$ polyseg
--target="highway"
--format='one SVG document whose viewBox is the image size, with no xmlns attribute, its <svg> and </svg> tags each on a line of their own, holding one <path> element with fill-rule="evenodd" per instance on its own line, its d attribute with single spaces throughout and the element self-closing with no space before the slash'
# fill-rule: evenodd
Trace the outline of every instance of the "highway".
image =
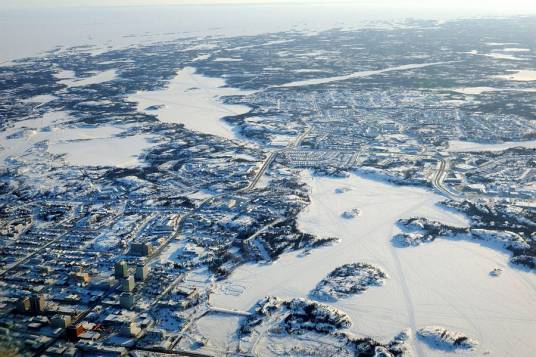
<svg viewBox="0 0 536 357">
<path fill-rule="evenodd" d="M 241 192 L 249 192 L 254 189 L 257 184 L 268 168 L 274 160 L 277 155 L 277 152 L 271 152 L 267 157 L 253 179 L 248 186 L 244 188 L 237 191 L 238 193 Z"/>
<path fill-rule="evenodd" d="M 251 182 L 248 186 L 242 189 L 238 190 L 238 192 L 249 192 L 255 188 L 261 178 L 277 156 L 280 151 L 273 151 L 274 152 L 270 152 L 263 164 L 257 172 L 255 176 Z M 293 143 L 289 144 L 286 148 L 281 151 L 284 151 L 293 148 L 299 147 L 304 138 L 309 134 L 312 129 L 311 127 L 308 127 L 303 133 L 299 135 Z"/>
<path fill-rule="evenodd" d="M 304 138 L 311 132 L 312 128 L 313 127 L 308 127 L 295 141 L 294 143 L 289 146 L 295 148 L 300 146 Z"/>
<path fill-rule="evenodd" d="M 434 174 L 432 178 L 432 184 L 435 189 L 441 194 L 451 199 L 455 200 L 459 200 L 460 198 L 447 189 L 443 184 L 445 179 L 448 175 L 448 165 L 447 161 L 443 159 L 439 161 L 437 170 Z"/>
</svg>

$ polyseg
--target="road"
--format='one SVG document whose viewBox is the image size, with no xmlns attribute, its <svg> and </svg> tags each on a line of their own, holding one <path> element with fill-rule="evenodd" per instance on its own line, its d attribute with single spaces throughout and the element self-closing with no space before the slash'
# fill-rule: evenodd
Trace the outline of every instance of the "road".
<svg viewBox="0 0 536 357">
<path fill-rule="evenodd" d="M 443 159 L 439 161 L 438 169 L 434 174 L 432 178 L 432 184 L 436 191 L 449 198 L 455 200 L 459 200 L 460 198 L 447 189 L 443 184 L 445 179 L 448 175 L 448 165 L 447 161 Z"/>
<path fill-rule="evenodd" d="M 307 129 L 296 139 L 294 143 L 289 146 L 295 148 L 300 146 L 304 138 L 311 132 L 312 128 L 313 127 L 307 127 Z"/>
<path fill-rule="evenodd" d="M 40 247 L 34 252 L 21 259 L 14 263 L 10 266 L 5 269 L 4 271 L 0 272 L 0 278 L 7 274 L 9 272 L 16 268 L 20 265 L 26 262 L 33 257 L 40 253 L 45 249 L 51 245 L 60 241 L 63 237 L 67 235 L 69 233 L 64 233 L 44 245 Z"/>
<path fill-rule="evenodd" d="M 257 184 L 268 168 L 274 160 L 278 153 L 279 152 L 271 152 L 267 157 L 260 168 L 257 172 L 253 179 L 248 186 L 242 189 L 238 190 L 238 192 L 249 192 L 253 190 Z"/>
<path fill-rule="evenodd" d="M 167 355 L 172 355 L 188 357 L 213 357 L 215 356 L 203 353 L 201 353 L 188 351 L 176 350 L 157 348 L 137 348 L 133 350 L 132 351 L 132 352 L 139 351 L 149 352 L 162 354 L 163 352 Z"/>
<path fill-rule="evenodd" d="M 263 164 L 257 172 L 255 176 L 251 182 L 248 186 L 238 191 L 239 192 L 249 192 L 255 188 L 261 178 L 277 156 L 280 151 L 274 151 L 270 152 Z M 289 144 L 286 148 L 281 151 L 284 151 L 293 148 L 299 147 L 304 138 L 309 134 L 312 129 L 311 127 L 308 127 L 303 133 L 298 136 L 294 142 Z"/>
<path fill-rule="evenodd" d="M 243 243 L 249 244 L 252 240 L 255 245 L 259 251 L 259 252 L 267 262 L 272 260 L 260 242 L 255 241 L 259 234 L 276 225 L 285 221 L 285 219 L 283 218 L 278 218 L 272 222 L 262 227 L 249 237 L 243 241 L 245 242 Z"/>
<path fill-rule="evenodd" d="M 242 311 L 233 309 L 222 308 L 216 307 L 209 307 L 209 311 L 208 312 L 218 313 L 222 314 L 233 315 L 243 317 L 251 316 L 251 313 L 246 311 Z"/>
</svg>

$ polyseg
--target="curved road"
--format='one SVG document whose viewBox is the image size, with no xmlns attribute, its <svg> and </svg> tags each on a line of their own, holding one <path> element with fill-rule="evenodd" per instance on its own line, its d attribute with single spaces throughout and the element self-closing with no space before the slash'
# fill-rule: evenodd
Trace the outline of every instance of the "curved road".
<svg viewBox="0 0 536 357">
<path fill-rule="evenodd" d="M 454 194 L 450 191 L 444 186 L 444 181 L 448 174 L 448 164 L 446 160 L 443 159 L 439 161 L 439 165 L 437 170 L 434 174 L 432 178 L 432 184 L 435 189 L 441 194 L 451 199 L 455 200 L 459 200 L 459 197 Z"/>
</svg>

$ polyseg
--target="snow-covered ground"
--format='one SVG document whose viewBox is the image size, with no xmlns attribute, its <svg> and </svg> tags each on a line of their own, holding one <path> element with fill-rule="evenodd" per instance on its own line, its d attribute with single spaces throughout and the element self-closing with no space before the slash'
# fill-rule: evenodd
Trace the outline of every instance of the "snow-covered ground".
<svg viewBox="0 0 536 357">
<path fill-rule="evenodd" d="M 55 74 L 55 78 L 60 79 L 59 83 L 66 85 L 69 87 L 76 87 L 85 86 L 93 84 L 97 84 L 107 82 L 115 79 L 117 75 L 116 70 L 110 70 L 105 71 L 101 72 L 98 72 L 91 76 L 86 78 L 76 78 L 74 71 L 65 70 L 61 70 Z"/>
<path fill-rule="evenodd" d="M 56 96 L 48 94 L 43 94 L 45 95 L 39 95 L 31 97 L 27 99 L 23 99 L 22 102 L 25 103 L 34 103 L 40 105 L 47 103 L 57 98 Z"/>
<path fill-rule="evenodd" d="M 440 325 L 474 336 L 481 343 L 478 352 L 492 351 L 495 356 L 509 355 L 530 356 L 532 351 L 532 334 L 536 321 L 536 276 L 532 273 L 509 267 L 507 252 L 482 247 L 478 242 L 438 240 L 431 244 L 414 248 L 395 248 L 390 239 L 399 232 L 394 223 L 399 219 L 420 216 L 457 226 L 467 226 L 466 217 L 439 208 L 436 204 L 442 197 L 420 188 L 394 186 L 386 183 L 354 175 L 344 179 L 311 176 L 307 174 L 304 179 L 311 187 L 311 205 L 299 217 L 299 226 L 303 231 L 325 237 L 340 237 L 341 243 L 314 250 L 309 255 L 287 254 L 271 265 L 251 264 L 238 268 L 225 283 L 227 287 L 236 286 L 241 294 L 226 294 L 223 288 L 210 298 L 215 306 L 247 311 L 259 299 L 268 295 L 286 297 L 304 297 L 328 273 L 341 264 L 363 261 L 383 267 L 389 277 L 384 286 L 373 289 L 364 294 L 337 301 L 334 305 L 349 315 L 354 323 L 350 330 L 357 335 L 371 336 L 385 342 L 408 327 L 414 331 L 428 325 Z M 444 355 L 442 351 L 433 349 L 415 338 L 413 344 L 418 356 Z M 348 220 L 341 217 L 341 212 L 358 206 L 363 214 L 358 220 Z M 488 275 L 497 266 L 505 270 L 498 279 Z"/>
<path fill-rule="evenodd" d="M 481 94 L 485 92 L 492 92 L 497 90 L 496 88 L 492 87 L 462 87 L 460 88 L 456 88 L 452 89 L 453 91 L 464 94 L 473 95 L 477 95 Z"/>
<path fill-rule="evenodd" d="M 494 78 L 513 81 L 536 81 L 536 70 L 535 70 L 529 69 L 531 70 L 521 70 L 506 74 L 493 76 L 493 78 Z"/>
<path fill-rule="evenodd" d="M 526 48 L 522 48 L 508 47 L 510 48 L 505 48 L 501 50 L 504 52 L 530 52 L 530 49 Z"/>
<path fill-rule="evenodd" d="M 247 113 L 251 108 L 240 105 L 230 105 L 222 103 L 219 98 L 223 96 L 242 95 L 248 94 L 237 89 L 225 87 L 225 81 L 220 78 L 210 78 L 196 73 L 195 68 L 188 67 L 178 71 L 176 77 L 172 79 L 166 88 L 161 90 L 138 92 L 129 96 L 129 100 L 138 103 L 138 110 L 157 116 L 161 122 L 182 123 L 189 129 L 230 139 L 236 139 L 236 135 L 231 126 L 221 120 L 222 117 Z M 153 110 L 147 110 L 153 106 L 158 106 Z"/>
<path fill-rule="evenodd" d="M 240 58 L 223 57 L 219 57 L 214 59 L 214 62 L 239 62 L 244 61 Z"/>
<path fill-rule="evenodd" d="M 212 313 L 214 314 L 208 314 L 204 316 L 196 322 L 196 329 L 200 336 L 204 336 L 208 338 L 207 346 L 202 351 L 211 354 L 219 354 L 224 355 L 223 351 L 232 351 L 233 346 L 231 342 L 236 339 L 236 332 L 239 327 L 240 316 L 225 315 Z"/>
<path fill-rule="evenodd" d="M 71 119 L 67 112 L 58 111 L 45 113 L 41 118 L 20 121 L 0 134 L 0 166 L 4 165 L 6 158 L 21 158 L 39 142 L 47 141 L 48 152 L 55 154 L 65 154 L 66 161 L 73 165 L 92 166 L 98 166 L 102 165 L 124 167 L 139 165 L 138 157 L 142 150 L 148 148 L 153 144 L 149 142 L 150 136 L 146 135 L 138 135 L 126 137 L 117 137 L 115 136 L 129 128 L 125 126 L 121 127 L 113 126 L 91 127 L 65 127 L 61 124 Z"/>
<path fill-rule="evenodd" d="M 521 61 L 524 59 L 509 54 L 493 52 L 489 54 L 483 54 L 483 56 L 501 60 L 508 60 Z"/>
<path fill-rule="evenodd" d="M 528 92 L 536 92 L 536 88 L 505 88 L 485 87 L 460 87 L 462 88 L 457 88 L 453 89 L 453 91 L 464 94 L 471 95 L 478 95 L 487 92 L 505 91 Z"/>
<path fill-rule="evenodd" d="M 114 137 L 113 132 L 117 130 L 116 134 L 122 131 L 113 127 L 95 128 L 99 131 L 104 130 L 109 130 L 109 134 L 103 137 L 89 135 L 88 139 L 74 139 L 71 141 L 62 140 L 49 147 L 49 152 L 57 154 L 66 154 L 65 160 L 72 165 L 81 166 L 104 166 L 131 167 L 140 165 L 139 156 L 142 151 L 152 146 L 149 135 L 138 135 L 123 137 Z M 76 134 L 81 133 L 87 136 L 86 129 L 74 129 Z"/>
<path fill-rule="evenodd" d="M 464 141 L 453 140 L 449 142 L 449 146 L 448 151 L 453 152 L 477 152 L 496 151 L 500 151 L 516 147 L 532 148 L 536 148 L 536 140 L 515 142 L 505 142 L 496 144 L 480 143 Z"/>
<path fill-rule="evenodd" d="M 45 114 L 40 118 L 20 121 L 0 134 L 0 166 L 3 165 L 5 160 L 10 157 L 19 157 L 23 155 L 38 142 L 49 139 L 55 133 L 50 128 L 57 124 L 67 120 L 69 118 L 68 113 L 60 111 L 55 112 L 49 112 Z"/>
<path fill-rule="evenodd" d="M 367 77 L 383 73 L 395 71 L 402 71 L 422 68 L 446 63 L 444 62 L 438 62 L 436 63 L 410 64 L 393 67 L 386 68 L 379 70 L 375 70 L 355 72 L 347 75 L 321 78 L 290 82 L 279 86 L 284 88 L 291 87 L 297 87 L 313 85 L 324 84 L 341 81 L 352 79 L 359 78 Z"/>
</svg>

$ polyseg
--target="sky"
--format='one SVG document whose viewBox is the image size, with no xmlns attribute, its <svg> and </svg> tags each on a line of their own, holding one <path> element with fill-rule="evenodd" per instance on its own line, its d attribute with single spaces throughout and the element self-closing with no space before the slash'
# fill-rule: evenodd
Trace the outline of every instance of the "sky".
<svg viewBox="0 0 536 357">
<path fill-rule="evenodd" d="M 491 9 L 516 12 L 517 13 L 529 12 L 533 13 L 536 12 L 536 1 L 532 0 L 373 0 L 268 0 L 167 0 L 0 0 L 0 8 L 8 9 L 12 9 L 52 7 L 72 7 L 89 6 L 91 7 L 116 6 L 178 5 L 185 4 L 193 5 L 228 4 L 296 4 L 300 3 L 305 5 L 318 4 L 332 5 L 335 4 L 368 4 L 376 6 L 398 6 L 420 8 L 473 9 Z"/>
</svg>

